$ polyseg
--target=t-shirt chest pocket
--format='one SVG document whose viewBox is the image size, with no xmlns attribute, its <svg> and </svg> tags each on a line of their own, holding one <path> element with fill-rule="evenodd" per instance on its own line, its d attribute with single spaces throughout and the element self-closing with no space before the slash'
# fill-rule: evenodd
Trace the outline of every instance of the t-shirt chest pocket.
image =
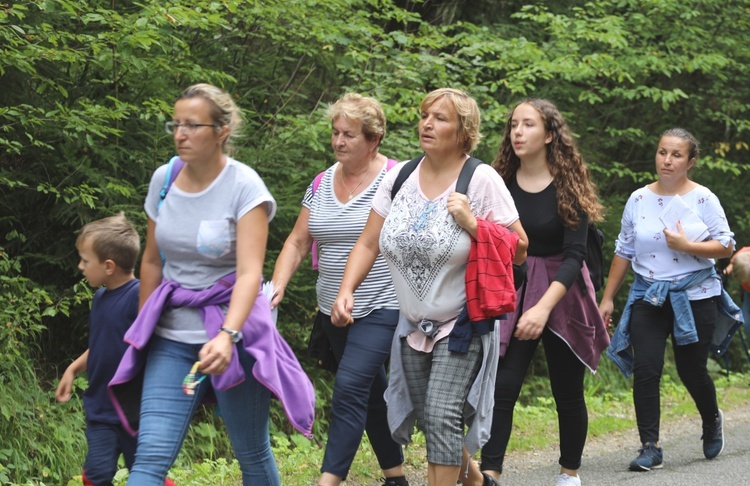
<svg viewBox="0 0 750 486">
<path fill-rule="evenodd" d="M 228 254 L 231 250 L 231 234 L 230 221 L 226 220 L 205 220 L 200 222 L 197 238 L 197 250 L 200 254 L 210 258 L 220 258 Z"/>
</svg>

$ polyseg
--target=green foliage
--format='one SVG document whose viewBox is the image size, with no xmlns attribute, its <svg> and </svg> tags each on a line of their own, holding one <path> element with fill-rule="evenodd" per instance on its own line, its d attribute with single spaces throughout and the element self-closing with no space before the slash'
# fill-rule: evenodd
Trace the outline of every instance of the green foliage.
<svg viewBox="0 0 750 486">
<path fill-rule="evenodd" d="M 49 293 L 21 275 L 22 260 L 11 258 L 0 246 L 0 357 L 0 386 L 2 390 L 0 401 L 0 435 L 3 439 L 0 449 L 0 483 L 34 481 L 60 483 L 69 472 L 79 470 L 82 462 L 81 451 L 85 450 L 85 442 L 79 432 L 84 427 L 81 400 L 76 400 L 66 405 L 53 404 L 52 385 L 44 381 L 40 382 L 36 369 L 39 349 L 34 343 L 44 328 L 43 320 L 59 314 L 68 314 L 70 300 L 53 300 Z"/>
<path fill-rule="evenodd" d="M 172 141 L 163 128 L 177 94 L 189 84 L 206 81 L 226 88 L 244 111 L 246 127 L 234 156 L 258 170 L 280 205 L 270 231 L 265 275 L 272 273 L 273 263 L 297 217 L 303 193 L 315 174 L 333 163 L 325 107 L 348 90 L 378 97 L 387 112 L 388 130 L 381 152 L 403 161 L 421 152 L 415 135 L 419 102 L 427 91 L 444 86 L 465 88 L 482 107 L 484 140 L 475 155 L 490 161 L 497 150 L 507 109 L 524 96 L 550 97 L 563 111 L 594 174 L 607 210 L 605 258 L 612 254 L 622 209 L 629 192 L 653 179 L 653 154 L 659 133 L 673 126 L 684 126 L 702 141 L 702 160 L 694 178 L 718 194 L 741 246 L 750 243 L 747 157 L 750 103 L 749 70 L 750 17 L 746 0 L 648 0 L 568 0 L 560 2 L 483 1 L 405 2 L 390 0 L 318 0 L 246 2 L 227 0 L 114 2 L 58 0 L 33 0 L 0 3 L 0 134 L 0 242 L 4 246 L 0 272 L 0 351 L 8 358 L 0 366 L 0 384 L 19 388 L 0 399 L 0 478 L 64 478 L 79 470 L 82 433 L 80 402 L 52 406 L 49 391 L 61 365 L 84 348 L 88 306 L 91 293 L 76 273 L 75 235 L 84 223 L 122 210 L 146 233 L 142 202 L 152 171 L 173 154 Z M 280 310 L 279 329 L 300 356 L 315 385 L 318 399 L 314 443 L 295 435 L 277 406 L 272 410 L 272 441 L 286 453 L 323 444 L 327 428 L 332 379 L 302 358 L 315 310 L 315 275 L 305 261 L 288 288 Z M 232 458 L 222 427 L 210 412 L 202 413 L 184 448 L 180 463 L 222 469 L 221 457 Z M 614 396 L 629 386 L 603 360 L 593 396 Z M 23 438 L 7 442 L 8 416 L 22 424 Z M 530 375 L 547 376 L 544 359 L 535 359 Z M 548 397 L 544 382 L 532 380 L 526 388 Z M 731 369 L 746 366 L 733 342 Z M 524 405 L 547 407 L 530 396 Z M 52 459 L 53 447 L 65 452 Z"/>
</svg>

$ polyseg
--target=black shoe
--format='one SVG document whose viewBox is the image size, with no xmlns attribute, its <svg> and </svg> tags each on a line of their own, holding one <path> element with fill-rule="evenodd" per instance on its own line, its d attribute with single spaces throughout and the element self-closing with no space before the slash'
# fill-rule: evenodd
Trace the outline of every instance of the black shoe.
<svg viewBox="0 0 750 486">
<path fill-rule="evenodd" d="M 704 456 L 708 459 L 712 459 L 720 455 L 724 447 L 723 422 L 723 412 L 719 409 L 718 415 L 714 423 L 703 426 L 703 437 L 702 435 Z"/>
<path fill-rule="evenodd" d="M 632 471 L 648 471 L 663 467 L 663 449 L 660 447 L 656 447 L 653 441 L 642 445 L 644 446 L 639 449 L 639 456 L 630 463 L 629 468 Z"/>
<path fill-rule="evenodd" d="M 483 481 L 482 486 L 499 486 L 499 482 L 491 476 L 483 472 L 482 473 L 483 477 Z"/>
<path fill-rule="evenodd" d="M 394 477 L 386 478 L 382 477 L 379 479 L 383 482 L 384 486 L 410 486 L 405 476 L 401 476 L 399 477 Z"/>
</svg>

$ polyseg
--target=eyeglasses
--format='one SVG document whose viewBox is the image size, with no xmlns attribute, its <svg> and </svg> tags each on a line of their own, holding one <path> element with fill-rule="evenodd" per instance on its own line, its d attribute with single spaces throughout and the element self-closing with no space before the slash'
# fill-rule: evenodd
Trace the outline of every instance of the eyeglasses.
<svg viewBox="0 0 750 486">
<path fill-rule="evenodd" d="M 183 123 L 178 123 L 173 121 L 165 122 L 165 129 L 168 134 L 173 134 L 177 132 L 177 130 L 181 128 L 184 135 L 189 136 L 195 132 L 197 128 L 202 127 L 218 127 L 219 125 L 215 123 L 211 124 L 189 123 L 191 122 Z"/>
</svg>

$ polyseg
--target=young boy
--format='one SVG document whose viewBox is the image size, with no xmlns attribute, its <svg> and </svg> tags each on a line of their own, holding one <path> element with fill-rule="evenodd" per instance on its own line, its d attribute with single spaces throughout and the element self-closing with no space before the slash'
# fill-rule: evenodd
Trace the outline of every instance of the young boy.
<svg viewBox="0 0 750 486">
<path fill-rule="evenodd" d="M 86 413 L 86 433 L 88 451 L 83 468 L 83 485 L 111 485 L 116 472 L 119 455 L 123 454 L 126 466 L 130 468 L 134 461 L 137 440 L 123 428 L 107 394 L 107 387 L 127 347 L 123 340 L 124 335 L 138 314 L 139 281 L 133 274 L 140 247 L 139 235 L 130 222 L 121 214 L 92 222 L 83 227 L 77 239 L 76 245 L 80 258 L 78 268 L 92 287 L 100 287 L 94 295 L 89 320 L 89 340 L 88 349 L 67 367 L 56 390 L 56 399 L 60 402 L 67 402 L 70 398 L 75 375 L 87 370 L 89 385 L 83 395 L 84 408 Z"/>
<path fill-rule="evenodd" d="M 746 336 L 750 336 L 750 247 L 743 247 L 734 254 L 729 264 L 724 271 L 727 275 L 732 275 L 740 282 L 742 289 L 742 302 L 741 307 L 744 319 L 744 328 Z"/>
</svg>

